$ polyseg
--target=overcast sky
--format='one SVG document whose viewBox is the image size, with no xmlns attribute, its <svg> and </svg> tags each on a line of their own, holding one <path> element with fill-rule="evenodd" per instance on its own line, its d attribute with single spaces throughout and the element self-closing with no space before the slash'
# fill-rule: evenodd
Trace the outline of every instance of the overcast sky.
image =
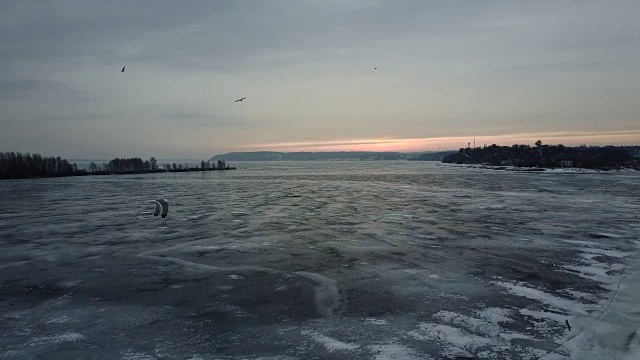
<svg viewBox="0 0 640 360">
<path fill-rule="evenodd" d="M 0 151 L 24 151 L 75 158 L 111 158 L 119 156 L 207 158 L 217 153 L 235 150 L 432 150 L 463 147 L 467 142 L 532 143 L 537 137 L 548 143 L 640 143 L 640 1 L 526 1 L 329 0 L 179 1 L 157 0 L 123 1 L 19 1 L 0 1 Z M 233 100 L 248 97 L 242 104 Z"/>
</svg>

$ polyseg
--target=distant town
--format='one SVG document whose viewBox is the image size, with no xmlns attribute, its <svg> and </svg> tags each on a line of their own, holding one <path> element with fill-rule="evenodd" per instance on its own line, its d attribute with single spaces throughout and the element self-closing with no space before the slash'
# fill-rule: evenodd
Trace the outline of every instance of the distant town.
<svg viewBox="0 0 640 360">
<path fill-rule="evenodd" d="M 78 167 L 76 163 L 72 163 L 60 157 L 48 157 L 37 154 L 9 152 L 0 152 L 0 179 L 10 179 L 76 176 L 99 175 L 140 174 L 166 172 L 190 172 L 199 171 L 232 170 L 237 168 L 228 166 L 224 160 L 212 161 L 201 161 L 199 166 L 194 166 L 187 164 L 165 163 L 160 165 L 154 157 L 145 161 L 138 157 L 130 158 L 116 158 L 104 163 L 98 164 L 92 161 L 86 169 Z"/>
</svg>

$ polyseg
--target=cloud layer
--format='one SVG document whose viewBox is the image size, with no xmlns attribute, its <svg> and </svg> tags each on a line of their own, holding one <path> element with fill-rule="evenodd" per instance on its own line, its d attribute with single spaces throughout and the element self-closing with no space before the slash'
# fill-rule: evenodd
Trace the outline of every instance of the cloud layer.
<svg viewBox="0 0 640 360">
<path fill-rule="evenodd" d="M 640 109 L 640 33 L 637 28 L 640 4 L 624 1 L 587 3 L 544 1 L 522 3 L 507 1 L 360 1 L 356 0 L 250 1 L 92 1 L 69 0 L 53 2 L 27 1 L 0 3 L 0 127 L 0 149 L 64 155 L 70 157 L 154 156 L 169 157 L 208 157 L 214 153 L 234 149 L 302 142 L 309 137 L 329 143 L 357 139 L 363 148 L 381 139 L 460 138 L 528 133 L 585 133 L 624 132 L 624 142 L 638 129 Z M 243 95 L 248 99 L 242 103 L 232 102 Z"/>
</svg>

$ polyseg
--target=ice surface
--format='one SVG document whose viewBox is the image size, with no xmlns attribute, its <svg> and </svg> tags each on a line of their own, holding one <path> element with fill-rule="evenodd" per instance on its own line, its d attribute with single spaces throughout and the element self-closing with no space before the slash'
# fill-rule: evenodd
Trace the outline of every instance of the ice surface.
<svg viewBox="0 0 640 360">
<path fill-rule="evenodd" d="M 508 359 L 640 359 L 640 259 L 638 255 L 640 234 L 640 194 L 632 190 L 640 185 L 638 172 L 499 171 L 478 167 L 450 166 L 425 162 L 243 163 L 242 169 L 231 172 L 181 173 L 1 181 L 0 191 L 0 359 L 48 358 L 178 359 L 438 359 L 447 358 Z M 164 222 L 150 216 L 147 200 L 161 196 L 172 202 L 172 211 Z"/>
<path fill-rule="evenodd" d="M 383 345 L 372 345 L 368 347 L 374 355 L 372 359 L 375 360 L 430 360 L 431 358 L 423 354 L 421 354 L 414 349 L 398 344 L 387 344 Z"/>
</svg>

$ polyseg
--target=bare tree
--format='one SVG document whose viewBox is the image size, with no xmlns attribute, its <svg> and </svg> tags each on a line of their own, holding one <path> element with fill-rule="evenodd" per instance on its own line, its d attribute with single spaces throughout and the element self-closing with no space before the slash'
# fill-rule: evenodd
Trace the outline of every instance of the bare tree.
<svg viewBox="0 0 640 360">
<path fill-rule="evenodd" d="M 155 157 L 151 157 L 149 160 L 152 172 L 158 169 L 157 160 L 156 161 Z"/>
</svg>

